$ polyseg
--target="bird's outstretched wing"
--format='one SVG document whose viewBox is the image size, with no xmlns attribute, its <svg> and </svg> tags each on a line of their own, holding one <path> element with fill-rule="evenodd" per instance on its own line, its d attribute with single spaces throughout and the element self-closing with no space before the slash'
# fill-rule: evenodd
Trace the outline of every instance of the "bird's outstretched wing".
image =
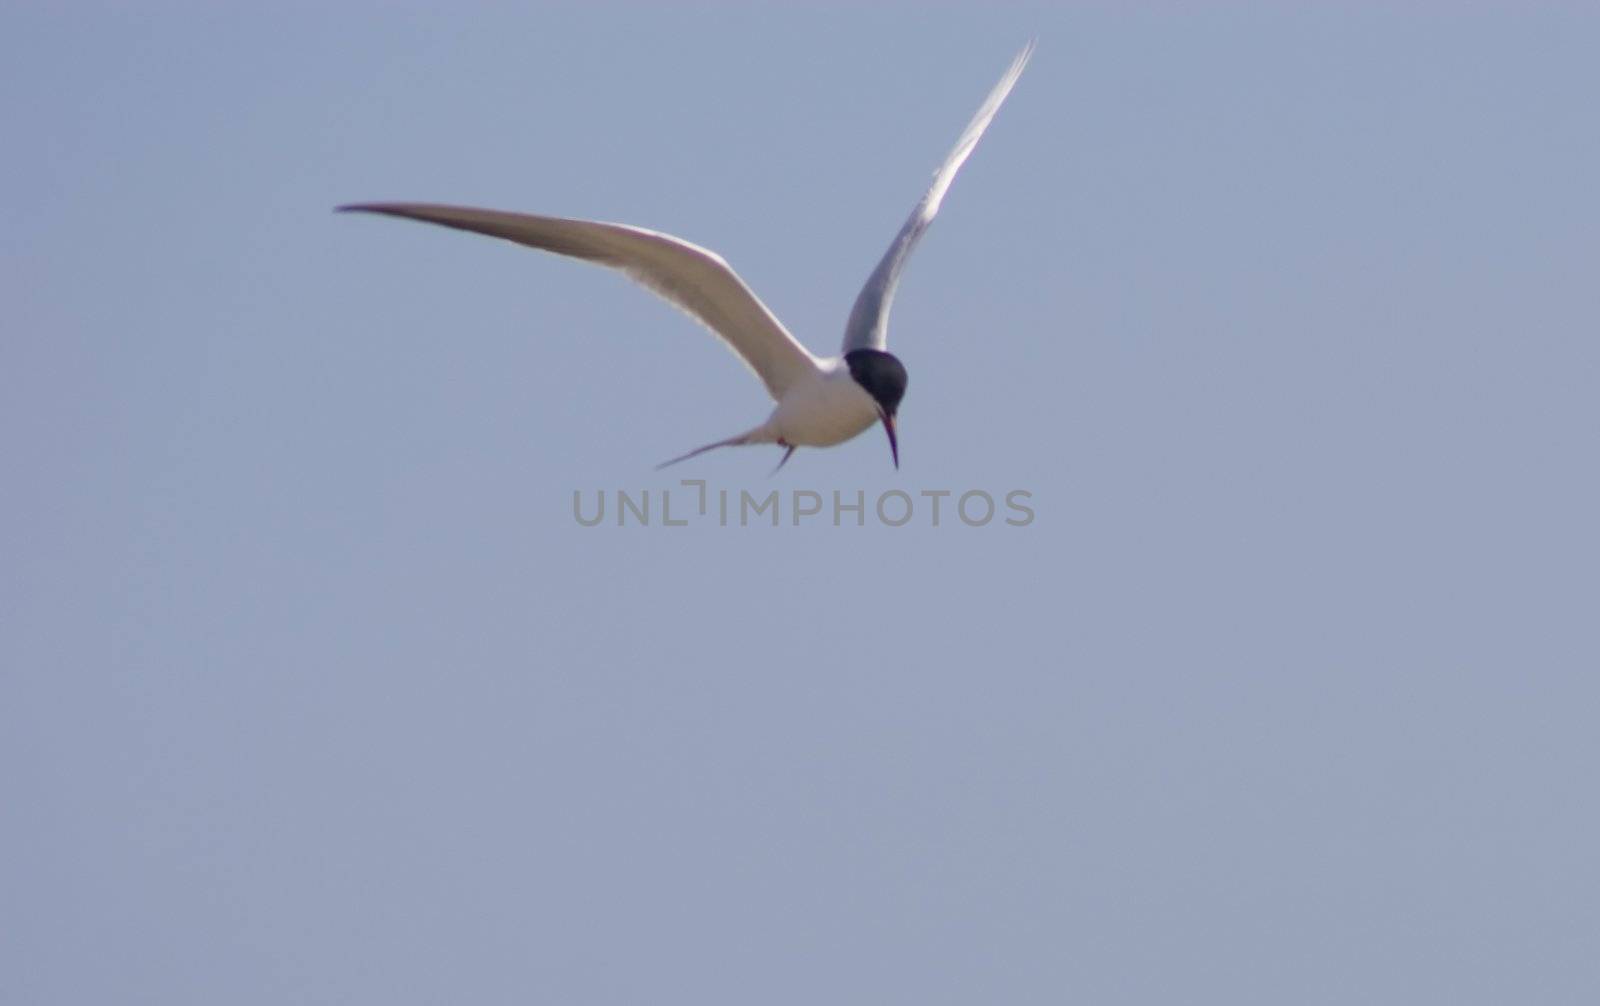
<svg viewBox="0 0 1600 1006">
<path fill-rule="evenodd" d="M 368 212 L 423 221 L 509 240 L 523 245 L 616 268 L 695 318 L 723 340 L 759 377 L 775 400 L 799 377 L 818 368 L 817 360 L 797 341 L 719 254 L 669 235 L 625 225 L 441 205 L 409 203 L 372 203 L 341 206 L 340 211 Z"/>
<path fill-rule="evenodd" d="M 885 350 L 888 320 L 892 299 L 902 270 L 917 242 L 937 214 L 946 191 L 1022 73 L 1035 46 L 1031 41 L 1018 55 L 969 123 L 955 146 L 934 174 L 932 183 L 907 220 L 857 298 L 847 324 L 843 348 L 847 352 L 858 349 Z"/>
</svg>

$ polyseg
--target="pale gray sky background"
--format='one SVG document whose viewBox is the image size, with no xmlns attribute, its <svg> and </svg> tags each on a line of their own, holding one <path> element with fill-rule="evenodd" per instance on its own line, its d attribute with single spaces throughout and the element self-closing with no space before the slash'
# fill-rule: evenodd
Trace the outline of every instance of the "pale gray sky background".
<svg viewBox="0 0 1600 1006">
<path fill-rule="evenodd" d="M 680 5 L 8 5 L 0 13 L 0 304 L 0 799 L 0 1003 L 554 1003 L 1571 1003 L 1600 1002 L 1599 476 L 1600 12 L 1592 5 L 1214 6 Z M 725 451 L 661 475 L 652 464 L 762 418 L 762 388 L 694 324 L 614 275 L 470 235 L 329 212 L 346 200 L 423 199 L 619 220 L 674 232 L 724 253 L 804 342 L 830 352 L 858 288 L 985 91 L 1030 35 L 1040 48 L 907 271 L 890 337 L 911 371 L 897 474 L 878 430 L 766 478 L 778 451 Z M 580 528 L 571 491 L 671 487 L 680 474 L 738 488 L 1031 490 L 1031 527 Z"/>
</svg>

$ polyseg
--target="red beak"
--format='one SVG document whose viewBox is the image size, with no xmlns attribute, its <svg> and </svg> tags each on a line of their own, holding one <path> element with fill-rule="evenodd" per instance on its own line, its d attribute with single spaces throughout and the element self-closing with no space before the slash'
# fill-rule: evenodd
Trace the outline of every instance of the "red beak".
<svg viewBox="0 0 1600 1006">
<path fill-rule="evenodd" d="M 888 436 L 895 468 L 898 469 L 898 450 L 896 429 L 894 416 L 880 409 L 880 417 Z"/>
</svg>

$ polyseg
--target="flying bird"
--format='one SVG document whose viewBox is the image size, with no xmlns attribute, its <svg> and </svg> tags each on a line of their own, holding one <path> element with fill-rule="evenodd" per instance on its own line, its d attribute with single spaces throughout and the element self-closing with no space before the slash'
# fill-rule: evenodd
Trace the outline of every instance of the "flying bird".
<svg viewBox="0 0 1600 1006">
<path fill-rule="evenodd" d="M 339 206 L 338 211 L 385 214 L 478 233 L 618 269 L 701 322 L 728 345 L 763 383 L 776 404 L 764 422 L 742 433 L 704 446 L 659 465 L 663 468 L 719 447 L 772 443 L 786 449 L 774 472 L 782 468 L 798 447 L 829 447 L 848 441 L 879 421 L 886 431 L 894 464 L 898 468 L 897 412 L 907 386 L 907 370 L 887 348 L 887 323 L 892 300 L 904 265 L 938 211 L 947 190 L 1022 73 L 1034 49 L 1031 41 L 1014 59 L 933 176 L 933 180 L 869 278 L 852 308 L 839 357 L 817 357 L 799 343 L 719 254 L 671 235 L 627 225 L 423 203 L 367 203 Z"/>
</svg>

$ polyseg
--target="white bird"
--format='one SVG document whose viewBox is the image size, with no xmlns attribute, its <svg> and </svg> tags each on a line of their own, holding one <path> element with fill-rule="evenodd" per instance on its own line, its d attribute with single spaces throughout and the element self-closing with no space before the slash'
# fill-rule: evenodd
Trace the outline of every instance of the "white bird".
<svg viewBox="0 0 1600 1006">
<path fill-rule="evenodd" d="M 840 356 L 817 358 L 799 343 L 719 254 L 671 235 L 626 225 L 433 204 L 371 203 L 340 206 L 338 210 L 386 214 L 474 232 L 619 269 L 701 322 L 726 343 L 760 378 L 777 405 L 763 423 L 742 433 L 693 450 L 658 467 L 674 464 L 718 447 L 770 443 L 787 448 L 775 471 L 801 446 L 828 447 L 847 441 L 881 420 L 898 469 L 896 415 L 907 385 L 907 371 L 897 358 L 886 351 L 888 317 L 894 292 L 906 261 L 938 211 L 946 191 L 1022 73 L 1034 49 L 1031 41 L 1013 60 L 934 175 L 931 184 L 858 295 L 848 321 Z"/>
</svg>

